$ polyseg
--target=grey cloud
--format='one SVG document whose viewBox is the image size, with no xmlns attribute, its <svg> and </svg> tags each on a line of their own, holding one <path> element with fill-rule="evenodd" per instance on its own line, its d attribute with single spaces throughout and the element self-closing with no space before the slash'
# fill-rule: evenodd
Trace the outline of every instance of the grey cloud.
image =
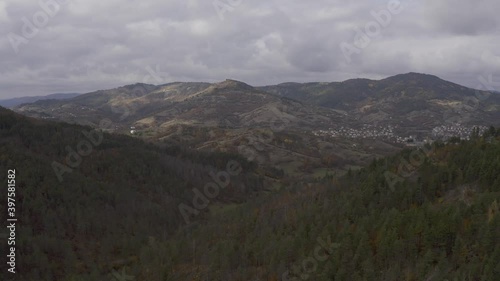
<svg viewBox="0 0 500 281">
<path fill-rule="evenodd" d="M 497 15 L 500 8 L 500 2 L 495 0 L 480 0 L 476 1 L 464 0 L 443 0 L 439 1 L 425 0 L 426 10 L 430 16 L 430 25 L 440 30 L 461 35 L 474 35 L 486 33 L 497 32 L 500 20 Z"/>
<path fill-rule="evenodd" d="M 368 46 L 352 56 L 352 63 L 347 63 L 339 47 L 342 42 L 352 43 L 356 27 L 363 29 L 373 18 L 370 12 L 386 10 L 388 2 L 395 0 L 360 1 L 320 0 L 316 1 L 254 0 L 242 0 L 241 4 L 224 13 L 224 20 L 220 19 L 212 1 L 195 0 L 167 1 L 70 0 L 27 44 L 21 44 L 16 55 L 6 35 L 13 32 L 21 35 L 22 17 L 30 18 L 41 8 L 36 1 L 22 0 L 4 0 L 0 14 L 0 98 L 15 96 L 48 94 L 55 92 L 83 92 L 138 82 L 148 75 L 148 69 L 159 69 L 164 83 L 172 81 L 219 81 L 229 78 L 238 79 L 254 85 L 263 85 L 291 81 L 337 81 L 357 77 L 378 78 L 411 71 L 426 72 L 473 87 L 477 86 L 478 76 L 484 73 L 500 75 L 500 52 L 496 51 L 500 40 L 493 32 L 499 25 L 495 12 L 500 7 L 495 0 L 470 1 L 462 0 L 429 1 L 414 1 L 409 8 L 392 17 L 391 21 Z"/>
</svg>

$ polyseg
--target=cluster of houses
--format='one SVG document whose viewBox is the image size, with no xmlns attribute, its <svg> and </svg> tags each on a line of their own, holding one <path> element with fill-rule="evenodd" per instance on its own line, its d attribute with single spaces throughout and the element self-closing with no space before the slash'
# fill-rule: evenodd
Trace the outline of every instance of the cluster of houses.
<svg viewBox="0 0 500 281">
<path fill-rule="evenodd" d="M 321 136 L 338 137 L 352 139 L 381 139 L 398 143 L 405 143 L 411 137 L 401 137 L 395 134 L 394 129 L 395 129 L 392 125 L 384 126 L 364 125 L 359 129 L 351 128 L 342 126 L 336 129 L 330 128 L 327 130 L 320 130 L 313 132 L 316 136 Z"/>
<path fill-rule="evenodd" d="M 400 136 L 395 133 L 395 127 L 390 125 L 385 126 L 365 125 L 358 129 L 346 127 L 330 128 L 327 130 L 320 130 L 313 132 L 314 135 L 319 136 L 324 136 L 336 138 L 359 139 L 378 139 L 395 143 L 404 144 L 408 146 L 421 146 L 427 143 L 431 143 L 435 140 L 441 140 L 445 141 L 453 137 L 458 137 L 465 140 L 469 139 L 475 128 L 479 128 L 479 134 L 481 134 L 488 129 L 484 126 L 467 126 L 460 124 L 452 124 L 450 125 L 444 125 L 436 127 L 429 133 L 424 133 L 422 137 L 417 137 L 416 135 Z"/>
<path fill-rule="evenodd" d="M 460 139 L 469 140 L 472 134 L 474 129 L 479 129 L 479 135 L 483 134 L 488 128 L 484 126 L 468 126 L 456 123 L 457 124 L 444 125 L 436 127 L 432 130 L 431 135 L 433 139 L 445 140 L 449 139 L 453 137 L 459 137 Z"/>
</svg>

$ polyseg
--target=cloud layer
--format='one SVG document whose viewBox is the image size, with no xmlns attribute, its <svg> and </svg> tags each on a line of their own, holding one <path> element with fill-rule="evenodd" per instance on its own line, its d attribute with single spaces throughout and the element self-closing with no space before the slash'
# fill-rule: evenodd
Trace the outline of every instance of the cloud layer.
<svg viewBox="0 0 500 281">
<path fill-rule="evenodd" d="M 495 13 L 500 9 L 500 2 L 496 0 L 444 0 L 440 1 L 424 0 L 373 0 L 351 1 L 329 0 L 307 1 L 263 0 L 187 0 L 183 1 L 79 0 L 5 0 L 0 3 L 0 57 L 2 64 L 0 71 L 0 98 L 61 92 L 84 92 L 138 82 L 160 84 L 175 81 L 204 81 L 213 82 L 230 78 L 244 81 L 253 85 L 264 85 L 292 81 L 338 81 L 356 77 L 379 78 L 412 71 L 434 74 L 446 79 L 472 87 L 480 87 L 482 82 L 479 77 L 493 75 L 493 83 L 500 78 L 500 57 L 498 32 L 500 19 Z"/>
</svg>

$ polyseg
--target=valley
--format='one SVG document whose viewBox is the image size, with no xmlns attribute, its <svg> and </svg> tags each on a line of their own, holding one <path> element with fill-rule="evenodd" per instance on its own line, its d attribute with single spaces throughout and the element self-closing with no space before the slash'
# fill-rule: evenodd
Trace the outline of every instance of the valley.
<svg viewBox="0 0 500 281">
<path fill-rule="evenodd" d="M 336 83 L 288 83 L 264 87 L 253 87 L 242 82 L 231 80 L 213 84 L 207 83 L 172 83 L 158 86 L 146 84 L 137 84 L 85 94 L 69 100 L 53 100 L 21 105 L 15 108 L 17 112 L 36 118 L 61 121 L 97 127 L 102 119 L 110 120 L 112 124 L 105 129 L 109 132 L 127 134 L 153 142 L 181 145 L 197 150 L 238 153 L 262 166 L 279 170 L 291 177 L 313 177 L 325 174 L 325 167 L 339 174 L 345 173 L 349 168 L 367 165 L 373 158 L 390 155 L 406 146 L 447 139 L 454 136 L 468 137 L 474 127 L 481 127 L 483 132 L 489 125 L 500 125 L 500 96 L 486 92 L 471 89 L 448 82 L 431 75 L 409 73 L 380 80 L 355 79 Z"/>
<path fill-rule="evenodd" d="M 430 276 L 461 276 L 478 268 L 456 267 L 466 259 L 473 264 L 487 263 L 494 266 L 480 270 L 486 276 L 493 276 L 499 250 L 473 241 L 497 241 L 486 233 L 499 232 L 498 200 L 500 184 L 498 177 L 499 141 L 497 97 L 493 95 L 471 108 L 465 106 L 467 98 L 475 91 L 424 75 L 407 74 L 378 81 L 364 80 L 348 81 L 337 84 L 287 84 L 258 88 L 233 80 L 216 83 L 173 83 L 159 86 L 138 84 L 94 92 L 63 100 L 43 100 L 14 107 L 15 112 L 0 108 L 1 164 L 21 171 L 17 177 L 23 205 L 22 220 L 40 234 L 32 234 L 28 228 L 20 228 L 21 267 L 30 267 L 42 260 L 44 270 L 25 272 L 26 280 L 102 280 L 120 269 L 126 270 L 141 280 L 250 280 L 295 280 L 309 270 L 300 266 L 301 258 L 314 248 L 314 241 L 328 241 L 325 263 L 316 265 L 317 280 L 343 279 L 355 272 L 357 281 L 377 276 L 378 280 L 396 280 L 397 276 Z M 90 151 L 82 150 L 83 140 L 93 144 Z M 404 93 L 394 94 L 387 89 L 406 89 Z M 410 227 L 406 221 L 412 221 L 419 229 Z M 356 92 L 364 87 L 372 92 Z"/>
<path fill-rule="evenodd" d="M 499 0 L 381 1 L 244 1 L 240 0 L 128 1 L 0 0 L 0 62 L 0 222 L 1 281 L 500 281 L 500 27 Z"/>
</svg>

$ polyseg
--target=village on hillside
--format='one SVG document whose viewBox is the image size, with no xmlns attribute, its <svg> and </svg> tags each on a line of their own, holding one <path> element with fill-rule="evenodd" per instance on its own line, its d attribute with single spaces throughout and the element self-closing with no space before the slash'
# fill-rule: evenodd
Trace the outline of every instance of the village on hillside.
<svg viewBox="0 0 500 281">
<path fill-rule="evenodd" d="M 376 139 L 409 146 L 421 146 L 427 143 L 431 143 L 438 140 L 445 141 L 456 137 L 465 140 L 469 140 L 475 128 L 478 128 L 480 134 L 484 133 L 488 128 L 484 126 L 466 125 L 455 123 L 456 124 L 444 125 L 433 128 L 428 134 L 415 134 L 403 135 L 397 133 L 398 129 L 392 125 L 380 126 L 382 125 L 370 125 L 366 124 L 358 129 L 350 127 L 342 126 L 338 128 L 330 128 L 327 130 L 322 130 L 314 131 L 313 134 L 317 136 L 323 136 L 335 138 L 360 139 Z"/>
</svg>

